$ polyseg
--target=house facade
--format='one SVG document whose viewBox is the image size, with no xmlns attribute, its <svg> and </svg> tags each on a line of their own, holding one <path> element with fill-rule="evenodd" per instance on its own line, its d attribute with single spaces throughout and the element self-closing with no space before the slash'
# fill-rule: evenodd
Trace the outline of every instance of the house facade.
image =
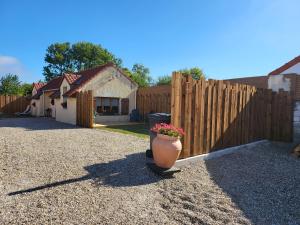
<svg viewBox="0 0 300 225">
<path fill-rule="evenodd" d="M 44 105 L 50 106 L 51 110 L 51 116 L 55 118 L 58 121 L 72 124 L 76 124 L 76 95 L 81 91 L 85 91 L 92 90 L 94 97 L 94 107 L 95 123 L 114 122 L 129 121 L 129 115 L 132 110 L 136 108 L 136 93 L 138 85 L 113 64 L 110 63 L 105 65 L 73 74 L 64 74 L 60 78 L 59 85 L 57 85 L 55 89 L 47 91 L 46 89 L 48 84 L 39 92 L 43 93 L 38 100 L 33 98 L 32 102 L 39 101 L 39 113 L 33 113 L 33 115 L 40 116 L 45 116 L 50 108 L 40 107 Z M 44 110 L 44 114 L 40 111 Z"/>
<path fill-rule="evenodd" d="M 57 77 L 46 83 L 42 85 L 40 84 L 39 88 L 34 87 L 32 93 L 31 108 L 31 112 L 32 116 L 38 116 L 36 117 L 43 116 L 50 116 L 55 117 L 55 109 L 52 101 L 51 100 L 50 95 L 57 90 L 58 90 L 62 79 L 61 77 Z M 53 113 L 50 112 L 53 110 Z M 35 86 L 36 82 L 34 85 Z"/>
</svg>

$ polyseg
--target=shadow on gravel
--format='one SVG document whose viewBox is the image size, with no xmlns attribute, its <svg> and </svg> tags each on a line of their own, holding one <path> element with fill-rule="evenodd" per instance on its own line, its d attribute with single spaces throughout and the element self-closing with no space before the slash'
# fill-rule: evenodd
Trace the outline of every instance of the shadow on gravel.
<svg viewBox="0 0 300 225">
<path fill-rule="evenodd" d="M 3 127 L 7 127 L 16 128 L 18 127 L 23 128 L 28 131 L 45 130 L 66 129 L 76 129 L 80 128 L 73 125 L 59 122 L 52 118 L 42 117 L 39 118 L 33 117 L 26 118 L 9 118 L 0 120 L 0 128 Z"/>
<path fill-rule="evenodd" d="M 245 216 L 254 224 L 300 224 L 300 215 L 299 211 L 300 197 L 300 160 L 292 157 L 290 153 L 295 144 L 273 143 L 266 143 L 251 150 L 225 156 L 219 158 L 206 161 L 206 165 L 211 177 L 214 181 L 224 192 L 228 194 L 239 209 L 243 211 Z"/>
<path fill-rule="evenodd" d="M 10 196 L 32 192 L 60 186 L 79 182 L 87 180 L 92 180 L 95 186 L 99 186 L 126 187 L 144 185 L 157 182 L 162 179 L 151 172 L 146 166 L 146 162 L 145 153 L 137 153 L 128 155 L 124 158 L 112 161 L 106 163 L 94 164 L 83 168 L 89 173 L 86 175 L 81 177 L 64 180 L 31 188 L 14 192 L 7 194 Z"/>
</svg>

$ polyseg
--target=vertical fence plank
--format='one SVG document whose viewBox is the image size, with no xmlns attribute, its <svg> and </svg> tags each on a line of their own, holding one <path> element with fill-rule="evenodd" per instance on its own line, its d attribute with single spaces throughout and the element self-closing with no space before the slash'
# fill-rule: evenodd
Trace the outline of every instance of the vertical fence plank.
<svg viewBox="0 0 300 225">
<path fill-rule="evenodd" d="M 201 80 L 198 80 L 200 81 L 196 83 L 195 88 L 194 102 L 194 108 L 195 106 L 194 113 L 194 134 L 193 138 L 194 142 L 192 155 L 196 155 L 200 153 L 200 141 L 199 137 L 200 133 L 200 112 L 201 106 L 200 102 L 201 86 Z"/>
<path fill-rule="evenodd" d="M 208 83 L 207 89 L 206 102 L 206 133 L 205 148 L 205 152 L 208 153 L 211 149 L 211 115 L 212 97 L 212 83 L 211 79 Z"/>
<path fill-rule="evenodd" d="M 192 80 L 191 76 L 189 76 L 186 84 L 185 93 L 185 107 L 184 112 L 185 116 L 184 121 L 184 125 L 185 135 L 184 140 L 183 157 L 185 157 L 185 158 L 190 156 L 191 144 L 191 126 L 192 108 Z"/>
<path fill-rule="evenodd" d="M 212 108 L 211 125 L 211 149 L 213 149 L 215 148 L 216 140 L 216 123 L 217 111 L 216 113 L 217 107 L 217 89 L 216 82 L 214 81 L 212 81 Z"/>
</svg>

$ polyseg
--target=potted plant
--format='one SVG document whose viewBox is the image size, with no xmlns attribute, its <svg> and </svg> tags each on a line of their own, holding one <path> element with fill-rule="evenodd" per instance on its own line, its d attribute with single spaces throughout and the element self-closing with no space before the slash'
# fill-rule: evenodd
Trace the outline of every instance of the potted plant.
<svg viewBox="0 0 300 225">
<path fill-rule="evenodd" d="M 182 149 L 182 145 L 180 139 L 184 134 L 183 129 L 174 127 L 175 126 L 163 123 L 159 123 L 161 124 L 157 124 L 150 130 L 157 133 L 157 135 L 153 141 L 152 145 L 154 162 L 158 166 L 162 168 L 171 168 L 175 163 L 179 156 Z"/>
</svg>

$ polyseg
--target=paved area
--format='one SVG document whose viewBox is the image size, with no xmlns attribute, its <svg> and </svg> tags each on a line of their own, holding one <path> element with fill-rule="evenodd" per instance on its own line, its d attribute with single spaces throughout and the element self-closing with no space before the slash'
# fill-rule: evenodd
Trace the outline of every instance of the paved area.
<svg viewBox="0 0 300 225">
<path fill-rule="evenodd" d="M 145 166 L 144 150 L 148 148 L 148 141 L 132 136 L 95 129 L 84 129 L 56 122 L 50 119 L 35 118 L 0 119 L 0 224 L 300 224 L 299 204 L 300 200 L 300 161 L 290 156 L 291 144 L 273 143 L 262 144 L 254 149 L 249 147 L 242 151 L 219 158 L 188 166 L 173 179 L 162 179 L 152 174 Z"/>
</svg>

